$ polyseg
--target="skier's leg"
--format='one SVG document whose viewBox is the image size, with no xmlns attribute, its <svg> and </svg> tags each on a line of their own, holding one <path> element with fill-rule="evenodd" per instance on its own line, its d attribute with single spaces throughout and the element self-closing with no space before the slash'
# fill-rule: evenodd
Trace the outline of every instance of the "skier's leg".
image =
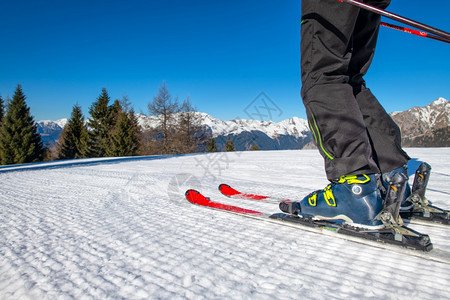
<svg viewBox="0 0 450 300">
<path fill-rule="evenodd" d="M 332 183 L 324 189 L 312 193 L 299 202 L 291 203 L 287 206 L 280 204 L 280 209 L 284 211 L 290 210 L 294 204 L 296 211 L 322 219 L 338 219 L 360 226 L 375 228 L 381 226 L 381 222 L 375 219 L 383 206 L 376 175 L 380 171 L 372 156 L 372 149 L 364 119 L 354 95 L 352 86 L 349 82 L 348 70 L 353 52 L 352 46 L 354 30 L 360 9 L 350 5 L 344 5 L 334 0 L 302 0 L 301 54 L 302 74 L 302 97 L 305 105 L 310 127 L 314 135 L 315 141 L 325 161 L 325 170 Z"/>
<path fill-rule="evenodd" d="M 352 36 L 360 9 L 350 5 L 345 5 L 335 0 L 302 0 L 301 50 L 302 80 L 302 96 L 311 129 L 314 135 L 315 141 L 325 161 L 325 168 L 328 179 L 332 180 L 344 175 L 359 174 L 369 174 L 380 173 L 377 165 L 372 156 L 372 150 L 365 123 L 358 104 L 353 93 L 353 89 L 349 82 L 348 69 L 352 54 Z"/>
<path fill-rule="evenodd" d="M 410 157 L 403 150 L 401 146 L 401 133 L 399 127 L 387 113 L 373 94 L 366 86 L 363 76 L 366 74 L 372 61 L 376 47 L 380 23 L 380 15 L 368 11 L 361 10 L 358 16 L 353 37 L 353 41 L 354 51 L 349 66 L 350 83 L 353 87 L 354 93 L 364 119 L 372 145 L 373 156 L 378 166 L 383 174 L 382 179 L 384 187 L 387 189 L 390 181 L 394 178 L 395 174 L 399 173 L 406 178 L 408 177 L 406 165 Z M 380 1 L 372 0 L 370 4 L 378 7 L 384 9 L 388 6 L 389 1 Z M 399 201 L 403 200 L 405 206 L 412 206 L 404 201 L 411 193 L 409 185 L 406 183 L 404 199 L 398 199 Z"/>
<path fill-rule="evenodd" d="M 408 155 L 402 150 L 401 143 L 401 134 L 398 126 L 387 113 L 376 98 L 366 86 L 363 76 L 365 75 L 372 61 L 376 46 L 380 21 L 380 15 L 365 10 L 361 10 L 358 16 L 353 37 L 353 44 L 354 48 L 352 57 L 350 61 L 349 68 L 350 83 L 353 87 L 354 93 L 365 122 L 373 148 L 373 156 L 382 172 L 388 172 L 398 168 L 406 164 L 409 159 Z M 377 1 L 373 0 L 368 3 L 383 9 L 387 7 L 390 1 Z"/>
</svg>

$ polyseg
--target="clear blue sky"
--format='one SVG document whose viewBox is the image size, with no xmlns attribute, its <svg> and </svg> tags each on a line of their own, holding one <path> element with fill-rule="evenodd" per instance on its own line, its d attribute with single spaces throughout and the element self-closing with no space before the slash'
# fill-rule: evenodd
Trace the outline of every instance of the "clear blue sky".
<svg viewBox="0 0 450 300">
<path fill-rule="evenodd" d="M 4 98 L 12 96 L 18 83 L 22 85 L 35 120 L 69 118 L 74 103 L 80 103 L 87 118 L 89 107 L 105 87 L 113 100 L 127 95 L 136 111 L 147 113 L 147 104 L 157 92 L 162 82 L 166 81 L 171 93 L 183 100 L 188 94 L 198 110 L 226 120 L 237 117 L 246 118 L 245 108 L 263 91 L 281 110 L 272 116 L 276 122 L 293 116 L 306 117 L 300 96 L 299 37 L 301 0 L 295 0 L 96 0 L 16 0 L 12 1 L 0 0 L 0 95 Z M 407 109 L 413 106 L 423 106 L 440 97 L 450 98 L 450 45 L 382 27 L 376 57 L 366 79 L 369 86 L 378 97 L 388 112 Z M 388 10 L 450 32 L 450 0 L 393 0 Z"/>
</svg>

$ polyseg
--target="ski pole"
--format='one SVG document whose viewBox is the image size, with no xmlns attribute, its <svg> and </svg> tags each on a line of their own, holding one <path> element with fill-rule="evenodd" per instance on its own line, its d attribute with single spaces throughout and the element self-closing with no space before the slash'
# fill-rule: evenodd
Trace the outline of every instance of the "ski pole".
<svg viewBox="0 0 450 300">
<path fill-rule="evenodd" d="M 421 30 L 429 32 L 435 35 L 443 38 L 447 41 L 450 41 L 450 33 L 444 31 L 430 26 L 392 13 L 370 5 L 354 0 L 337 0 L 337 1 L 346 3 L 381 15 L 399 22 L 412 26 Z"/>
<path fill-rule="evenodd" d="M 412 34 L 424 37 L 430 38 L 435 40 L 442 41 L 448 43 L 450 43 L 450 40 L 448 40 L 442 37 L 430 34 L 425 32 L 412 29 L 406 27 L 398 26 L 393 24 L 382 22 L 381 21 L 380 25 L 385 27 L 393 29 Z"/>
</svg>

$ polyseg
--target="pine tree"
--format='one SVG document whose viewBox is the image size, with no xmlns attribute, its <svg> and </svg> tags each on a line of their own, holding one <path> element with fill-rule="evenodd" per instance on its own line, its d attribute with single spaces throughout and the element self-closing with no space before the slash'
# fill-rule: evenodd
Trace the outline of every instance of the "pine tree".
<svg viewBox="0 0 450 300">
<path fill-rule="evenodd" d="M 123 156 L 132 156 L 136 155 L 140 144 L 140 130 L 134 111 L 126 112 L 117 99 L 113 106 L 112 112 L 113 110 L 114 127 L 111 131 L 109 137 L 110 141 L 110 145 L 106 151 L 106 156 L 114 156 L 118 157 Z"/>
<path fill-rule="evenodd" d="M 230 152 L 235 151 L 234 143 L 233 143 L 232 139 L 228 138 L 225 145 L 225 150 L 226 152 Z"/>
<path fill-rule="evenodd" d="M 121 113 L 125 110 L 118 99 L 116 99 L 110 109 L 111 109 L 110 114 L 111 112 L 111 122 L 110 126 L 113 127 L 115 126 L 118 121 L 119 118 Z"/>
<path fill-rule="evenodd" d="M 130 155 L 137 155 L 141 152 L 142 148 L 143 140 L 143 131 L 139 123 L 138 118 L 136 114 L 128 97 L 126 96 L 122 96 L 124 97 L 120 100 L 120 104 L 122 108 L 127 114 L 130 121 L 130 130 L 129 128 L 130 136 L 131 141 L 129 145 L 129 149 L 131 149 Z"/>
<path fill-rule="evenodd" d="M 3 125 L 0 130 L 0 164 L 16 164 L 42 161 L 44 154 L 44 150 L 40 135 L 37 132 L 37 126 L 33 118 L 30 113 L 30 109 L 26 103 L 26 97 L 23 93 L 21 86 L 19 84 L 12 99 L 8 105 L 7 112 L 5 116 L 4 115 Z"/>
<path fill-rule="evenodd" d="M 113 113 L 112 115 L 113 108 L 109 104 L 110 97 L 108 95 L 107 90 L 103 87 L 101 95 L 96 99 L 98 100 L 91 105 L 89 112 L 92 118 L 88 121 L 88 125 L 91 130 L 89 133 L 90 138 L 89 143 L 89 157 L 104 157 L 109 146 L 109 131 L 113 124 Z"/>
<path fill-rule="evenodd" d="M 5 113 L 5 107 L 4 102 L 1 96 L 0 97 L 0 132 L 3 125 L 3 121 Z M 2 149 L 0 145 L 0 165 L 1 163 L 1 153 Z M 1 144 L 1 139 L 0 142 Z"/>
<path fill-rule="evenodd" d="M 255 143 L 251 148 L 252 151 L 256 151 L 260 150 L 259 146 Z"/>
<path fill-rule="evenodd" d="M 207 152 L 216 152 L 218 151 L 217 148 L 216 142 L 215 138 L 211 138 L 208 143 L 206 149 Z"/>
<path fill-rule="evenodd" d="M 0 97 L 0 127 L 1 129 L 2 119 L 3 121 L 5 111 L 4 110 L 4 102 L 1 96 Z"/>
<path fill-rule="evenodd" d="M 58 143 L 58 159 L 67 159 L 80 158 L 87 157 L 88 153 L 88 144 L 89 134 L 87 129 L 85 125 L 85 119 L 82 113 L 81 107 L 77 103 L 73 108 L 70 118 L 62 133 Z"/>
<path fill-rule="evenodd" d="M 130 131 L 133 137 L 134 148 L 132 156 L 133 155 L 138 155 L 142 146 L 142 143 L 143 135 L 141 126 L 139 125 L 138 118 L 134 111 L 134 109 L 130 109 L 128 112 L 128 116 L 131 122 L 131 127 Z"/>
</svg>

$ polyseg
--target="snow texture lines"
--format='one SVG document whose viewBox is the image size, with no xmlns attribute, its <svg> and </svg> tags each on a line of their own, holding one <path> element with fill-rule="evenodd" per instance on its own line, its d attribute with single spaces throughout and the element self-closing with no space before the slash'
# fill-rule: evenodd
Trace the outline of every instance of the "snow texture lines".
<svg viewBox="0 0 450 300">
<path fill-rule="evenodd" d="M 219 197 L 218 183 L 226 182 L 250 192 L 254 190 L 281 197 L 299 196 L 325 185 L 321 159 L 316 151 L 240 152 L 220 173 L 215 173 L 216 180 L 204 176 L 204 171 L 197 161 L 203 155 L 193 155 L 111 161 L 89 160 L 77 165 L 77 160 L 56 168 L 51 162 L 35 168 L 26 166 L 0 170 L 0 299 L 253 299 L 338 299 L 359 298 L 382 299 L 424 299 L 447 298 L 450 279 L 448 265 L 432 262 L 271 223 L 205 209 L 191 205 L 184 199 L 183 185 L 202 190 L 205 194 Z M 413 149 L 409 154 L 427 161 L 434 167 L 428 196 L 436 205 L 448 208 L 448 180 L 450 166 L 448 149 Z M 449 230 L 424 226 L 416 229 L 430 234 L 433 242 L 443 249 L 450 250 Z M 276 204 L 241 201 L 244 208 L 277 212 Z M 223 202 L 232 205 L 236 200 L 223 197 Z"/>
</svg>

